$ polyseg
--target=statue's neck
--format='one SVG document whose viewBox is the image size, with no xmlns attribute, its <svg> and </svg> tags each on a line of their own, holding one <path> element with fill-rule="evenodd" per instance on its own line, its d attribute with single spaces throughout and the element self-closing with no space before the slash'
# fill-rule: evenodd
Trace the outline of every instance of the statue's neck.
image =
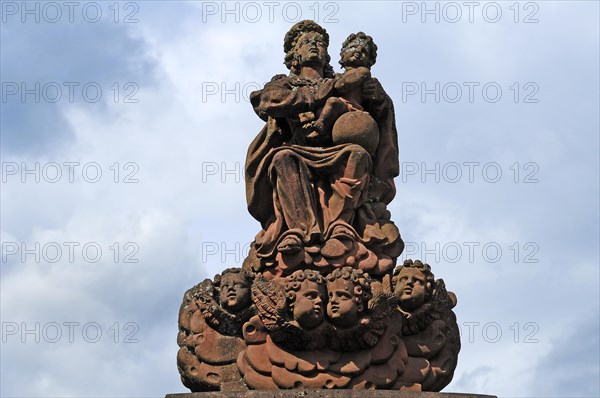
<svg viewBox="0 0 600 398">
<path fill-rule="evenodd" d="M 312 80 L 322 78 L 323 76 L 323 67 L 321 66 L 305 65 L 307 66 L 302 66 L 299 76 L 300 77 L 307 78 Z"/>
</svg>

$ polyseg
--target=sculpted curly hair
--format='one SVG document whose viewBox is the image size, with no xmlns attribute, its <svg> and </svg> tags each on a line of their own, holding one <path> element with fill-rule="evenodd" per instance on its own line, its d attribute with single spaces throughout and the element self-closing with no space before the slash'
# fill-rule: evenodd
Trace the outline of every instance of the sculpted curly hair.
<svg viewBox="0 0 600 398">
<path fill-rule="evenodd" d="M 297 75 L 300 73 L 300 66 L 298 65 L 297 56 L 295 49 L 298 39 L 303 33 L 310 32 L 316 32 L 322 35 L 326 48 L 329 44 L 329 36 L 325 29 L 312 20 L 304 20 L 295 24 L 286 34 L 284 40 L 284 51 L 286 54 L 284 58 L 284 63 L 291 72 Z M 324 77 L 334 77 L 335 74 L 330 63 L 331 58 L 327 52 L 325 61 L 326 61 L 324 68 Z"/>
<path fill-rule="evenodd" d="M 306 280 L 314 282 L 319 285 L 323 285 L 323 278 L 318 271 L 310 270 L 298 270 L 293 273 L 286 278 L 284 289 L 285 289 L 286 298 L 289 310 L 293 312 L 294 304 L 296 299 L 296 295 L 300 289 L 302 282 Z"/>
<path fill-rule="evenodd" d="M 419 270 L 425 276 L 426 282 L 426 296 L 425 300 L 428 301 L 433 291 L 435 280 L 435 276 L 431 271 L 431 267 L 426 263 L 422 263 L 419 259 L 413 262 L 412 258 L 404 261 L 402 266 L 397 267 L 394 271 L 392 278 L 392 286 L 394 289 L 399 280 L 399 275 L 403 268 L 411 268 Z"/>
<path fill-rule="evenodd" d="M 340 55 L 343 60 L 343 54 L 348 51 L 352 51 L 356 45 L 363 45 L 366 47 L 369 54 L 368 63 L 367 67 L 369 68 L 373 66 L 376 62 L 377 52 L 378 47 L 374 42 L 371 36 L 366 35 L 364 32 L 359 32 L 355 34 L 350 34 L 347 38 L 343 43 L 341 48 Z M 345 65 L 341 59 L 339 62 L 342 67 L 345 67 Z"/>
<path fill-rule="evenodd" d="M 213 284 L 218 292 L 219 292 L 222 278 L 225 274 L 241 274 L 244 278 L 249 287 L 251 285 L 254 279 L 254 274 L 251 273 L 241 268 L 227 268 L 220 274 L 215 275 L 213 282 Z"/>
<path fill-rule="evenodd" d="M 372 297 L 371 286 L 371 277 L 361 269 L 354 269 L 348 266 L 336 269 L 329 274 L 325 278 L 327 282 L 333 282 L 341 278 L 351 282 L 354 286 L 353 292 L 354 294 L 355 300 L 359 308 L 359 312 L 365 309 Z"/>
</svg>

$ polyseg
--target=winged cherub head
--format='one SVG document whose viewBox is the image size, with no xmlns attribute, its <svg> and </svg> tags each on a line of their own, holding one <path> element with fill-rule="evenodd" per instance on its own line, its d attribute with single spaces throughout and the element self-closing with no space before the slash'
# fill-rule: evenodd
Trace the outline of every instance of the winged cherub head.
<svg viewBox="0 0 600 398">
<path fill-rule="evenodd" d="M 332 324 L 344 328 L 350 327 L 356 325 L 362 312 L 366 310 L 369 301 L 372 297 L 370 276 L 362 270 L 349 267 L 343 267 L 333 271 L 326 277 L 328 294 L 327 314 Z"/>
<path fill-rule="evenodd" d="M 415 261 L 409 260 L 404 261 L 403 266 L 399 267 L 394 273 L 392 280 L 392 284 L 394 287 L 394 292 L 397 296 L 399 305 L 402 310 L 406 312 L 411 312 L 417 309 L 422 305 L 429 300 L 433 292 L 435 279 L 433 274 L 429 265 L 418 260 Z"/>
<path fill-rule="evenodd" d="M 319 272 L 311 270 L 300 270 L 293 273 L 286 278 L 285 286 L 286 298 L 289 309 L 295 321 L 303 328 L 309 330 L 314 328 L 321 324 L 324 318 L 325 310 L 324 311 L 326 293 L 322 277 Z"/>
<path fill-rule="evenodd" d="M 251 305 L 251 294 L 250 290 L 252 282 L 252 275 L 241 269 L 237 268 L 230 268 L 215 277 L 215 287 L 217 287 L 219 294 L 219 300 L 221 307 L 230 313 L 236 313 Z"/>
</svg>

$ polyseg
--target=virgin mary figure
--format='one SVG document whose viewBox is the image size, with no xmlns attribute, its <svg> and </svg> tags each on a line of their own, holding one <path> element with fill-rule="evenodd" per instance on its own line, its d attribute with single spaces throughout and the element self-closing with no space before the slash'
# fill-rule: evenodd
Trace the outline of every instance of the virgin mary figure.
<svg viewBox="0 0 600 398">
<path fill-rule="evenodd" d="M 289 75 L 277 75 L 261 89 L 252 93 L 250 99 L 255 111 L 266 124 L 249 147 L 245 166 L 246 192 L 249 213 L 261 223 L 262 229 L 255 238 L 243 266 L 271 277 L 286 276 L 300 268 L 310 268 L 328 272 L 335 268 L 347 265 L 363 269 L 373 275 L 382 275 L 392 270 L 405 245 L 386 208 L 395 195 L 394 177 L 399 173 L 397 135 L 392 101 L 375 78 L 370 78 L 361 85 L 364 118 L 358 117 L 340 127 L 341 116 L 334 126 L 316 133 L 312 127 L 325 106 L 343 95 L 335 86 L 340 76 L 334 73 L 328 52 L 329 37 L 325 29 L 312 21 L 301 21 L 291 28 L 284 39 L 285 64 L 290 71 Z M 334 143 L 331 130 L 354 129 L 353 136 L 376 134 L 376 145 L 368 152 L 364 145 L 352 142 Z"/>
</svg>

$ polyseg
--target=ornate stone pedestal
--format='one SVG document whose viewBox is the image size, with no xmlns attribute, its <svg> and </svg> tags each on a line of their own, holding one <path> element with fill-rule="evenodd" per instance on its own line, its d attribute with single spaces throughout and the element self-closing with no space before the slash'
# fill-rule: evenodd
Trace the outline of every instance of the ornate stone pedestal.
<svg viewBox="0 0 600 398">
<path fill-rule="evenodd" d="M 267 391 L 219 392 L 190 393 L 174 394 L 169 394 L 164 398 L 294 398 L 298 397 L 305 398 L 496 398 L 495 396 L 475 394 L 451 393 L 419 392 L 382 390 L 369 391 L 361 390 L 333 390 L 310 389 L 306 390 L 289 390 Z"/>
</svg>

